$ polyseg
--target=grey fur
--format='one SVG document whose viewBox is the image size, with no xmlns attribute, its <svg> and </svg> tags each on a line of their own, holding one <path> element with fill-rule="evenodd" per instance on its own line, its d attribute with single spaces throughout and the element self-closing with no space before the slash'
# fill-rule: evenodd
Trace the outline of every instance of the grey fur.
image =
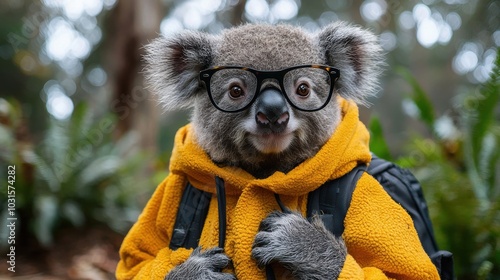
<svg viewBox="0 0 500 280">
<path fill-rule="evenodd" d="M 169 38 L 159 37 L 146 46 L 146 54 L 144 57 L 147 64 L 145 71 L 145 76 L 150 87 L 167 110 L 172 110 L 182 108 L 189 108 L 194 105 L 191 101 L 195 94 L 200 91 L 200 84 L 198 80 L 198 72 L 210 66 L 214 56 L 212 47 L 214 43 L 211 35 L 193 31 L 186 31 L 177 36 Z"/>
<path fill-rule="evenodd" d="M 273 212 L 261 223 L 260 230 L 255 239 L 252 251 L 252 256 L 256 259 L 260 266 L 264 266 L 274 262 L 278 262 L 288 269 L 296 279 L 304 280 L 337 279 L 343 266 L 347 254 L 347 250 L 342 239 L 334 236 L 325 228 L 321 220 L 316 215 L 310 222 L 297 213 L 286 214 L 279 212 Z"/>
<path fill-rule="evenodd" d="M 222 166 L 240 167 L 258 178 L 265 178 L 277 171 L 288 172 L 305 160 L 314 156 L 331 136 L 341 120 L 341 110 L 334 95 L 340 95 L 362 104 L 367 104 L 367 99 L 376 93 L 382 62 L 382 52 L 375 35 L 358 27 L 339 22 L 327 26 L 313 35 L 301 28 L 286 25 L 248 24 L 226 30 L 218 35 L 210 35 L 198 32 L 186 31 L 170 38 L 159 38 L 146 47 L 146 77 L 151 88 L 157 95 L 168 111 L 183 108 L 193 108 L 192 121 L 196 141 L 214 162 Z M 324 109 L 314 112 L 303 112 L 288 105 L 289 120 L 283 133 L 272 134 L 274 140 L 266 142 L 268 134 L 256 125 L 256 102 L 246 110 L 236 113 L 225 113 L 215 108 L 211 103 L 204 84 L 198 79 L 199 71 L 214 66 L 242 66 L 262 70 L 277 70 L 303 64 L 325 64 L 340 69 L 340 77 L 335 86 L 333 98 Z M 339 274 L 346 256 L 346 249 L 343 241 L 332 236 L 318 219 L 310 223 L 297 214 L 273 214 L 263 222 L 264 228 L 257 235 L 252 254 L 260 263 L 281 262 L 297 279 L 335 279 Z M 214 271 L 227 264 L 228 258 L 219 252 L 195 250 L 192 256 L 168 275 L 166 279 L 228 279 L 226 275 Z M 276 85 L 276 81 L 266 81 L 266 85 Z M 195 278 L 196 273 L 202 273 L 203 277 Z M 267 145 L 274 149 L 262 149 Z"/>
<path fill-rule="evenodd" d="M 379 88 L 378 79 L 382 72 L 383 59 L 382 55 L 383 53 L 376 36 L 370 32 L 358 27 L 347 24 L 343 22 L 337 22 L 326 27 L 317 34 L 319 41 L 319 46 L 325 51 L 327 63 L 339 69 L 341 73 L 341 77 L 338 82 L 338 91 L 344 98 L 353 100 L 359 104 L 368 105 L 367 99 L 375 95 Z"/>
<path fill-rule="evenodd" d="M 183 280 L 187 279 L 192 280 L 232 280 L 236 279 L 232 274 L 219 272 L 230 264 L 230 259 L 223 253 L 221 248 L 213 248 L 202 252 L 200 247 L 197 247 L 192 253 L 188 260 L 174 268 L 165 278 L 165 280 Z"/>
</svg>

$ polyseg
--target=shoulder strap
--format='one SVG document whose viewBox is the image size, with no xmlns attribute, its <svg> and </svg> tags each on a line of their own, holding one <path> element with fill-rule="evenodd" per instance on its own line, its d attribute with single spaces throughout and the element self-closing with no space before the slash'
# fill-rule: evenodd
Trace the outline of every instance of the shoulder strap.
<svg viewBox="0 0 500 280">
<path fill-rule="evenodd" d="M 366 165 L 359 165 L 343 176 L 334 180 L 325 182 L 321 187 L 310 193 L 308 197 L 307 216 L 310 217 L 317 215 L 321 218 L 327 229 L 337 236 L 342 236 L 344 229 L 344 219 L 349 208 L 353 193 L 357 182 L 366 169 Z"/>
<path fill-rule="evenodd" d="M 180 248 L 196 248 L 198 244 L 207 214 L 211 197 L 211 194 L 195 188 L 188 182 L 183 193 L 179 207 L 169 248 L 173 250 Z"/>
<path fill-rule="evenodd" d="M 217 176 L 215 177 L 216 181 L 216 191 L 218 204 L 219 226 L 219 246 L 220 248 L 224 248 L 225 243 L 226 231 L 226 200 L 224 180 Z"/>
</svg>

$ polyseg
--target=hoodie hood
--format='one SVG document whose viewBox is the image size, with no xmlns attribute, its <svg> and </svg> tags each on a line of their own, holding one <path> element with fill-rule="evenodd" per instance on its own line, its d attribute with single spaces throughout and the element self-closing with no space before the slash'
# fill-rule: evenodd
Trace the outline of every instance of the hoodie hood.
<svg viewBox="0 0 500 280">
<path fill-rule="evenodd" d="M 226 183 L 227 194 L 240 194 L 246 187 L 257 187 L 266 189 L 272 192 L 285 195 L 298 196 L 304 195 L 315 189 L 325 182 L 342 176 L 361 163 L 368 163 L 371 159 L 369 148 L 369 134 L 366 128 L 359 120 L 358 106 L 351 101 L 340 99 L 340 103 L 342 110 L 342 120 L 334 133 L 313 158 L 308 159 L 286 174 L 279 171 L 264 179 L 258 179 L 242 169 L 233 167 L 220 167 L 213 163 L 207 154 L 197 145 L 193 129 L 188 125 L 180 129 L 175 138 L 174 148 L 171 159 L 170 170 L 173 173 L 186 175 L 193 186 L 208 192 L 215 193 L 215 176 L 221 177 Z"/>
</svg>

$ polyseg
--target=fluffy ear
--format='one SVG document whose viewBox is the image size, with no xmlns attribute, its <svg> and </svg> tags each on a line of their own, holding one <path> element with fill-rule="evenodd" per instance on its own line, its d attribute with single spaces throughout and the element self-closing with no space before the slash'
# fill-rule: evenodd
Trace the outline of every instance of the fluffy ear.
<svg viewBox="0 0 500 280">
<path fill-rule="evenodd" d="M 367 98 L 375 95 L 379 89 L 378 82 L 378 78 L 382 70 L 383 58 L 382 49 L 379 44 L 377 38 L 374 34 L 359 27 L 353 26 L 343 22 L 337 22 L 323 28 L 318 34 L 319 45 L 326 57 L 326 63 L 340 70 L 340 77 L 336 84 L 337 89 L 342 97 L 353 100 L 359 104 L 365 105 L 369 105 Z"/>
<path fill-rule="evenodd" d="M 172 110 L 192 107 L 193 102 L 190 102 L 192 98 L 202 88 L 198 77 L 199 71 L 211 66 L 213 58 L 214 37 L 210 35 L 198 32 L 190 31 L 186 31 L 168 38 L 162 37 L 156 39 L 145 47 L 146 51 L 145 59 L 146 63 L 145 76 L 149 85 L 167 110 Z"/>
</svg>

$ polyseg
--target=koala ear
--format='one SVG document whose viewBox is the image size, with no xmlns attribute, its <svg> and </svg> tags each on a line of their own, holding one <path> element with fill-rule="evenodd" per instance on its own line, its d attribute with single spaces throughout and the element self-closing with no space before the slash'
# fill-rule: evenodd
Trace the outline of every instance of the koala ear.
<svg viewBox="0 0 500 280">
<path fill-rule="evenodd" d="M 353 100 L 359 104 L 365 105 L 369 105 L 367 98 L 375 96 L 379 88 L 378 82 L 378 78 L 382 71 L 383 59 L 382 49 L 378 43 L 377 37 L 374 34 L 359 27 L 353 26 L 343 22 L 337 22 L 323 28 L 317 35 L 321 51 L 325 54 L 327 64 L 340 70 L 340 77 L 336 84 L 336 88 L 342 97 Z"/>
<path fill-rule="evenodd" d="M 146 63 L 145 76 L 148 84 L 167 110 L 173 110 L 181 108 L 188 108 L 193 106 L 193 102 L 190 102 L 197 92 L 202 88 L 198 77 L 199 71 L 209 67 L 212 63 L 214 55 L 213 51 L 215 39 L 213 36 L 199 32 L 190 31 L 186 31 L 168 38 L 162 37 L 156 39 L 145 47 L 146 51 L 145 59 Z"/>
</svg>

